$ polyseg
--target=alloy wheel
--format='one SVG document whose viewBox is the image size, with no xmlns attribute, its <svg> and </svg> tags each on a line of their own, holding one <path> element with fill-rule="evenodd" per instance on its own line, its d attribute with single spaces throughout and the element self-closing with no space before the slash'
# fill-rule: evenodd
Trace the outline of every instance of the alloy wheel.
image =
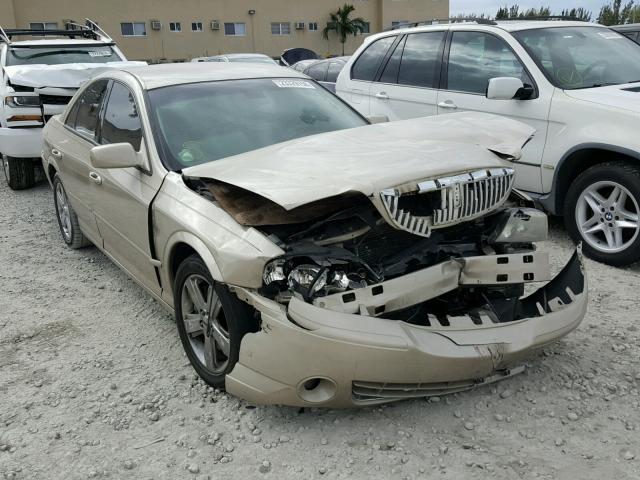
<svg viewBox="0 0 640 480">
<path fill-rule="evenodd" d="M 227 323 L 222 305 L 213 285 L 204 277 L 198 274 L 192 274 L 186 278 L 181 291 L 182 321 L 192 349 L 199 362 L 209 371 L 214 374 L 224 373 L 229 363 L 230 345 L 230 337 Z"/>
<path fill-rule="evenodd" d="M 600 181 L 589 186 L 579 195 L 576 207 L 576 222 L 582 237 L 593 248 L 604 253 L 616 253 L 624 250 L 634 243 L 640 233 L 639 208 L 638 201 L 627 188 L 620 184 L 612 181 Z"/>
<path fill-rule="evenodd" d="M 72 227 L 70 209 L 65 191 L 62 183 L 58 182 L 56 185 L 55 193 L 56 199 L 57 212 L 63 236 L 67 242 L 70 242 L 72 238 Z"/>
</svg>

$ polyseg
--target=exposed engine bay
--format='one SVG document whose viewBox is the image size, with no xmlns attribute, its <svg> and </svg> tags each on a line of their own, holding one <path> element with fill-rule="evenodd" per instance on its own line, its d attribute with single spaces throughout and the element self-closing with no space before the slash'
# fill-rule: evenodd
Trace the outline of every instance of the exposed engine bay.
<svg viewBox="0 0 640 480">
<path fill-rule="evenodd" d="M 447 264 L 459 267 L 451 286 L 441 291 L 423 282 L 422 294 L 415 296 L 416 304 L 404 305 L 398 301 L 366 309 L 358 299 L 361 309 L 358 313 L 425 325 L 432 324 L 434 318 L 447 325 L 449 316 L 468 315 L 475 322 L 487 316 L 495 323 L 513 321 L 533 312 L 521 300 L 525 283 L 548 280 L 548 260 L 535 252 L 534 241 L 545 240 L 547 233 L 547 218 L 543 213 L 529 207 L 529 200 L 512 190 L 508 202 L 483 216 L 432 231 L 427 238 L 392 226 L 368 197 L 356 192 L 326 199 L 288 210 L 261 196 L 230 184 L 208 179 L 188 179 L 188 185 L 202 195 L 216 202 L 239 223 L 257 228 L 286 253 L 267 263 L 264 269 L 262 295 L 285 304 L 294 296 L 314 304 L 345 311 L 344 304 L 357 301 L 357 294 L 368 288 L 374 296 L 382 293 L 386 282 Z M 515 261 L 523 262 L 522 272 L 513 272 Z M 465 269 L 468 278 L 474 269 L 477 278 L 464 280 Z M 332 307 L 334 298 L 343 298 Z"/>
</svg>

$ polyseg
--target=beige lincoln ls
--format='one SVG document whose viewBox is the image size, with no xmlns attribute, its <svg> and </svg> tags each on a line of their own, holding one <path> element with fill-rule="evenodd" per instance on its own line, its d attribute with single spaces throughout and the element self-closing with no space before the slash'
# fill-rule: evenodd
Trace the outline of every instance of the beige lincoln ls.
<svg viewBox="0 0 640 480">
<path fill-rule="evenodd" d="M 463 113 L 391 123 L 365 118 L 314 81 L 292 70 L 270 65 L 212 63 L 146 66 L 106 72 L 94 77 L 75 96 L 65 111 L 45 126 L 42 159 L 51 184 L 62 239 L 73 249 L 93 243 L 175 315 L 179 334 L 190 363 L 206 382 L 252 402 L 306 406 L 350 407 L 458 392 L 508 377 L 522 370 L 522 360 L 534 349 L 559 338 L 576 328 L 586 314 L 587 288 L 579 250 L 553 280 L 547 253 L 537 251 L 533 243 L 547 237 L 547 218 L 514 188 L 514 163 L 535 132 L 519 122 L 485 114 Z M 525 284 L 541 282 L 540 288 L 525 296 Z"/>
</svg>

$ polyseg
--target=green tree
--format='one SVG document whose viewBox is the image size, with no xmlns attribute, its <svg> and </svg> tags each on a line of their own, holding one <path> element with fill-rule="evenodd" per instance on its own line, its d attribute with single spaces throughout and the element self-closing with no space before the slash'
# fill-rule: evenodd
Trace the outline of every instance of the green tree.
<svg viewBox="0 0 640 480">
<path fill-rule="evenodd" d="M 622 0 L 612 0 L 610 4 L 605 5 L 601 8 L 597 22 L 604 25 L 615 25 L 629 23 L 633 21 L 634 7 L 634 0 L 629 0 L 626 4 L 622 5 Z"/>
<path fill-rule="evenodd" d="M 575 18 L 579 20 L 590 22 L 592 18 L 592 12 L 587 10 L 583 7 L 578 7 L 580 8 L 564 9 L 562 10 L 561 15 L 562 16 Z"/>
<path fill-rule="evenodd" d="M 351 13 L 355 11 L 354 5 L 344 4 L 344 6 L 339 8 L 336 12 L 330 13 L 330 20 L 327 25 L 323 30 L 322 35 L 328 41 L 330 32 L 335 32 L 338 36 L 339 40 L 342 45 L 342 54 L 344 57 L 346 40 L 349 35 L 356 36 L 366 30 L 366 23 L 362 17 L 350 18 Z"/>
</svg>

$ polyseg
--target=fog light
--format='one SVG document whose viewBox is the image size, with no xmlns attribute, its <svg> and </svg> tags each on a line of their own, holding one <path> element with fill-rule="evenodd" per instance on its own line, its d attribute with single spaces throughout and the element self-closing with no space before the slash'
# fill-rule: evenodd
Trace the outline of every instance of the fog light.
<svg viewBox="0 0 640 480">
<path fill-rule="evenodd" d="M 324 377 L 313 377 L 302 381 L 298 384 L 297 393 L 300 398 L 309 403 L 323 403 L 329 401 L 334 398 L 337 392 L 337 384 L 332 379 Z"/>
</svg>

